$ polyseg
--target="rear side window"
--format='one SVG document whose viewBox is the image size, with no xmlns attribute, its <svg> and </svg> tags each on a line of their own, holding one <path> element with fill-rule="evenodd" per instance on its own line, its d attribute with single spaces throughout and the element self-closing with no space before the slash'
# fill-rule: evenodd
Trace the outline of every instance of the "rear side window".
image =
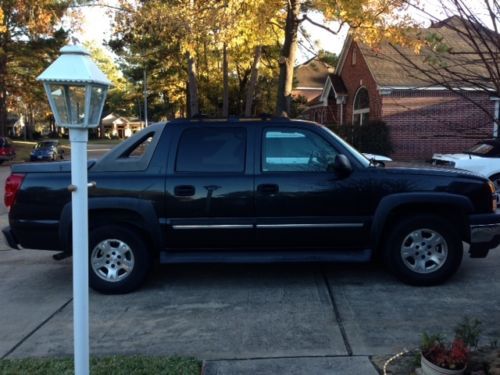
<svg viewBox="0 0 500 375">
<path fill-rule="evenodd" d="M 246 140 L 246 131 L 242 128 L 193 128 L 185 130 L 181 137 L 177 151 L 176 166 L 176 172 L 230 172 L 235 173 L 240 172 L 244 172 L 245 164 Z"/>
</svg>

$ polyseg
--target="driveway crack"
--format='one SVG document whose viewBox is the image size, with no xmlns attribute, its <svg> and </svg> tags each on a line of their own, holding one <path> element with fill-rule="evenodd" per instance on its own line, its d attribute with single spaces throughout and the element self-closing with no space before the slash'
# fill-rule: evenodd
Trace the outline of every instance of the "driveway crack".
<svg viewBox="0 0 500 375">
<path fill-rule="evenodd" d="M 57 314 L 62 311 L 65 307 L 73 301 L 73 298 L 71 298 L 62 305 L 53 313 L 43 321 L 36 327 L 24 337 L 16 344 L 1 357 L 1 359 L 4 359 L 11 354 L 26 341 L 41 328 L 47 323 Z"/>
<path fill-rule="evenodd" d="M 325 272 L 323 268 L 321 268 L 321 273 L 323 277 L 328 294 L 334 313 L 335 317 L 337 323 L 342 336 L 343 342 L 345 346 L 348 356 L 353 356 L 353 352 L 350 344 L 348 338 L 344 325 L 343 321 L 340 314 L 335 298 L 333 290 L 331 285 Z"/>
</svg>

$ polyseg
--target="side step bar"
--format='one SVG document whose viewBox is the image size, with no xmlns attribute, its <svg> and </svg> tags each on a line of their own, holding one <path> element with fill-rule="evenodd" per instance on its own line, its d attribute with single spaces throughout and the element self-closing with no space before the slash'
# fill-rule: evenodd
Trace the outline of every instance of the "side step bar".
<svg viewBox="0 0 500 375">
<path fill-rule="evenodd" d="M 372 249 L 366 249 L 364 250 L 338 250 L 322 251 L 316 250 L 312 251 L 308 250 L 278 251 L 274 250 L 266 251 L 243 251 L 239 252 L 233 251 L 175 251 L 170 252 L 164 251 L 160 252 L 160 263 L 165 264 L 196 263 L 282 263 L 305 262 L 325 262 L 356 263 L 369 262 L 372 258 Z"/>
</svg>

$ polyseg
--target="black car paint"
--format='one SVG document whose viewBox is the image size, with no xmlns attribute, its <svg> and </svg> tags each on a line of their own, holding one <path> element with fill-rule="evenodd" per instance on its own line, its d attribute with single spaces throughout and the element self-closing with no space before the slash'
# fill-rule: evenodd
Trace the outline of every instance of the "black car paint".
<svg viewBox="0 0 500 375">
<path fill-rule="evenodd" d="M 367 253 L 376 250 L 384 230 L 394 212 L 408 209 L 449 212 L 462 230 L 463 240 L 468 241 L 469 213 L 484 214 L 492 221 L 499 220 L 500 216 L 491 213 L 491 195 L 485 178 L 457 170 L 401 168 L 364 166 L 348 149 L 319 125 L 302 121 L 285 121 L 271 124 L 275 126 L 305 128 L 318 134 L 349 159 L 353 170 L 349 176 L 340 176 L 333 172 L 307 173 L 270 173 L 261 171 L 260 149 L 262 131 L 270 124 L 265 121 L 238 123 L 202 123 L 183 121 L 155 125 L 119 145 L 98 161 L 89 161 L 89 180 L 96 182 L 96 186 L 89 189 L 89 227 L 114 221 L 140 229 L 155 252 L 170 252 L 181 257 L 183 252 L 201 252 L 197 260 L 210 258 L 206 251 L 211 250 L 214 258 L 222 261 L 231 250 L 264 255 L 270 251 L 297 251 L 306 249 L 322 252 L 334 250 L 348 255 L 346 260 L 368 259 Z M 14 238 L 25 248 L 70 250 L 71 193 L 66 189 L 70 182 L 70 162 L 12 166 L 12 172 L 26 175 L 15 204 L 9 212 L 10 227 Z M 196 126 L 238 126 L 247 129 L 246 165 L 243 173 L 219 174 L 177 173 L 174 168 L 177 142 L 183 130 Z M 129 160 L 122 156 L 132 147 L 141 141 L 148 132 L 154 135 L 149 148 L 141 159 Z"/>
</svg>

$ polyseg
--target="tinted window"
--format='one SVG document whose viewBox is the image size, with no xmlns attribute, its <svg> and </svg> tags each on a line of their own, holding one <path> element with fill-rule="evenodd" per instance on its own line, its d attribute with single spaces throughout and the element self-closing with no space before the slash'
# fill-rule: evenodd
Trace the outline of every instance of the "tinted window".
<svg viewBox="0 0 500 375">
<path fill-rule="evenodd" d="M 143 156 L 148 148 L 150 146 L 153 139 L 154 133 L 151 133 L 144 136 L 123 154 L 119 157 L 122 158 L 139 158 Z"/>
<path fill-rule="evenodd" d="M 246 134 L 244 129 L 240 128 L 194 128 L 183 131 L 178 147 L 176 165 L 176 171 L 181 172 L 243 172 L 245 163 L 246 139 Z"/>
<path fill-rule="evenodd" d="M 269 129 L 264 132 L 263 146 L 262 171 L 287 171 L 316 172 L 327 171 L 329 163 L 333 162 L 334 158 L 337 153 L 333 147 L 322 138 L 316 134 L 307 130 L 293 129 Z"/>
</svg>

